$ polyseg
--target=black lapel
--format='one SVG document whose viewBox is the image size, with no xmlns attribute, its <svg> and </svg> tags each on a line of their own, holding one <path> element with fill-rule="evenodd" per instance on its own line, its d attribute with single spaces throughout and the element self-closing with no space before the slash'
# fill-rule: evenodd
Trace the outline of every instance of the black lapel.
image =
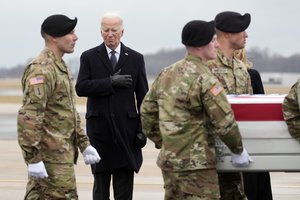
<svg viewBox="0 0 300 200">
<path fill-rule="evenodd" d="M 103 43 L 98 47 L 97 52 L 98 50 L 98 55 L 101 61 L 101 63 L 102 61 L 104 65 L 107 70 L 111 72 L 112 75 L 113 73 L 113 71 L 112 66 L 107 53 L 106 48 L 104 43 Z"/>
<path fill-rule="evenodd" d="M 127 47 L 122 43 L 121 44 L 121 50 L 118 62 L 116 67 L 116 71 L 123 67 L 126 62 L 127 58 L 128 58 L 129 54 Z"/>
</svg>

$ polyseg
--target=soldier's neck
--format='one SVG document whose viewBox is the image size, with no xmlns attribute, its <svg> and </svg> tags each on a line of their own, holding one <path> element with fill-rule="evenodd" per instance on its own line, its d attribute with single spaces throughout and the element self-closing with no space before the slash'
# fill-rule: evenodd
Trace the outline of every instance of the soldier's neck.
<svg viewBox="0 0 300 200">
<path fill-rule="evenodd" d="M 226 58 L 231 60 L 233 58 L 233 54 L 234 50 L 232 48 L 231 49 L 229 45 L 221 43 L 219 43 L 219 48 L 222 52 Z"/>
</svg>

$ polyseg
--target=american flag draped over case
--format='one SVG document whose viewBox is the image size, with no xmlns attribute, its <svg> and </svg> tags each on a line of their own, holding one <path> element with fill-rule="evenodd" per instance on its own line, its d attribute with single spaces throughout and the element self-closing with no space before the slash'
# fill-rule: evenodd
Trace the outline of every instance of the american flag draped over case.
<svg viewBox="0 0 300 200">
<path fill-rule="evenodd" d="M 227 95 L 228 99 L 232 107 L 234 114 L 239 126 L 243 139 L 243 143 L 254 162 L 245 168 L 237 168 L 232 166 L 230 160 L 231 156 L 229 151 L 225 145 L 217 141 L 217 167 L 218 171 L 300 171 L 300 145 L 296 140 L 292 138 L 288 131 L 287 126 L 283 118 L 282 109 L 282 105 L 285 95 Z"/>
</svg>

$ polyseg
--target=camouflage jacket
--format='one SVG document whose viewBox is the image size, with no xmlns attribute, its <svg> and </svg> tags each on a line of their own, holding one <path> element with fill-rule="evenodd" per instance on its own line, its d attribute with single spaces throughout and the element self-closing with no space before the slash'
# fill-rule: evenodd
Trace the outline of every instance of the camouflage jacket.
<svg viewBox="0 0 300 200">
<path fill-rule="evenodd" d="M 23 104 L 18 113 L 18 141 L 21 148 L 26 163 L 35 163 L 41 161 L 52 163 L 71 163 L 76 162 L 78 155 L 78 146 L 82 152 L 89 144 L 89 140 L 81 126 L 80 117 L 75 107 L 75 95 L 71 75 L 69 70 L 63 61 L 57 60 L 54 55 L 49 49 L 44 49 L 39 56 L 26 66 L 22 79 L 23 99 Z"/>
<path fill-rule="evenodd" d="M 246 67 L 244 63 L 240 60 L 234 57 L 231 60 L 226 58 L 223 53 L 219 50 L 217 50 L 217 58 L 214 60 L 208 62 L 208 65 L 213 74 L 217 77 L 222 84 L 227 94 L 251 94 L 253 93 L 251 84 L 251 80 Z"/>
<path fill-rule="evenodd" d="M 288 94 L 285 98 L 283 104 L 283 115 L 288 127 L 289 132 L 291 135 L 293 137 L 299 141 L 300 143 L 300 78 L 292 87 Z"/>
<path fill-rule="evenodd" d="M 239 153 L 243 150 L 240 133 L 234 118 L 232 111 L 220 82 L 216 79 L 205 65 L 199 58 L 189 55 L 184 59 L 179 61 L 168 67 L 161 72 L 154 82 L 150 90 L 144 98 L 141 108 L 141 115 L 143 130 L 147 137 L 154 142 L 157 148 L 161 148 L 157 162 L 158 166 L 164 170 L 180 171 L 193 170 L 207 168 L 215 168 L 214 135 L 218 135 L 229 148 L 232 152 Z"/>
</svg>

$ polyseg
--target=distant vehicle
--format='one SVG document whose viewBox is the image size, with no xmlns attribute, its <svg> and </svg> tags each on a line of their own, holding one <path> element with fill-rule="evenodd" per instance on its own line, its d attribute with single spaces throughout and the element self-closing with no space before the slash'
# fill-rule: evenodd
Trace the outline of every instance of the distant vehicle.
<svg viewBox="0 0 300 200">
<path fill-rule="evenodd" d="M 268 77 L 270 78 L 266 81 L 264 81 L 264 83 L 269 84 L 278 84 L 278 85 L 282 83 L 282 78 L 280 77 Z"/>
<path fill-rule="evenodd" d="M 233 167 L 230 160 L 231 156 L 230 152 L 226 146 L 219 140 L 216 141 L 217 145 L 216 149 L 217 157 L 217 171 L 288 171 L 293 172 L 300 171 L 300 147 L 299 142 L 292 138 L 288 131 L 286 123 L 283 119 L 282 110 L 282 105 L 285 95 L 228 95 L 228 99 L 233 109 L 235 117 L 238 123 L 243 139 L 243 143 L 254 162 L 247 167 L 243 168 L 239 168 Z"/>
</svg>

